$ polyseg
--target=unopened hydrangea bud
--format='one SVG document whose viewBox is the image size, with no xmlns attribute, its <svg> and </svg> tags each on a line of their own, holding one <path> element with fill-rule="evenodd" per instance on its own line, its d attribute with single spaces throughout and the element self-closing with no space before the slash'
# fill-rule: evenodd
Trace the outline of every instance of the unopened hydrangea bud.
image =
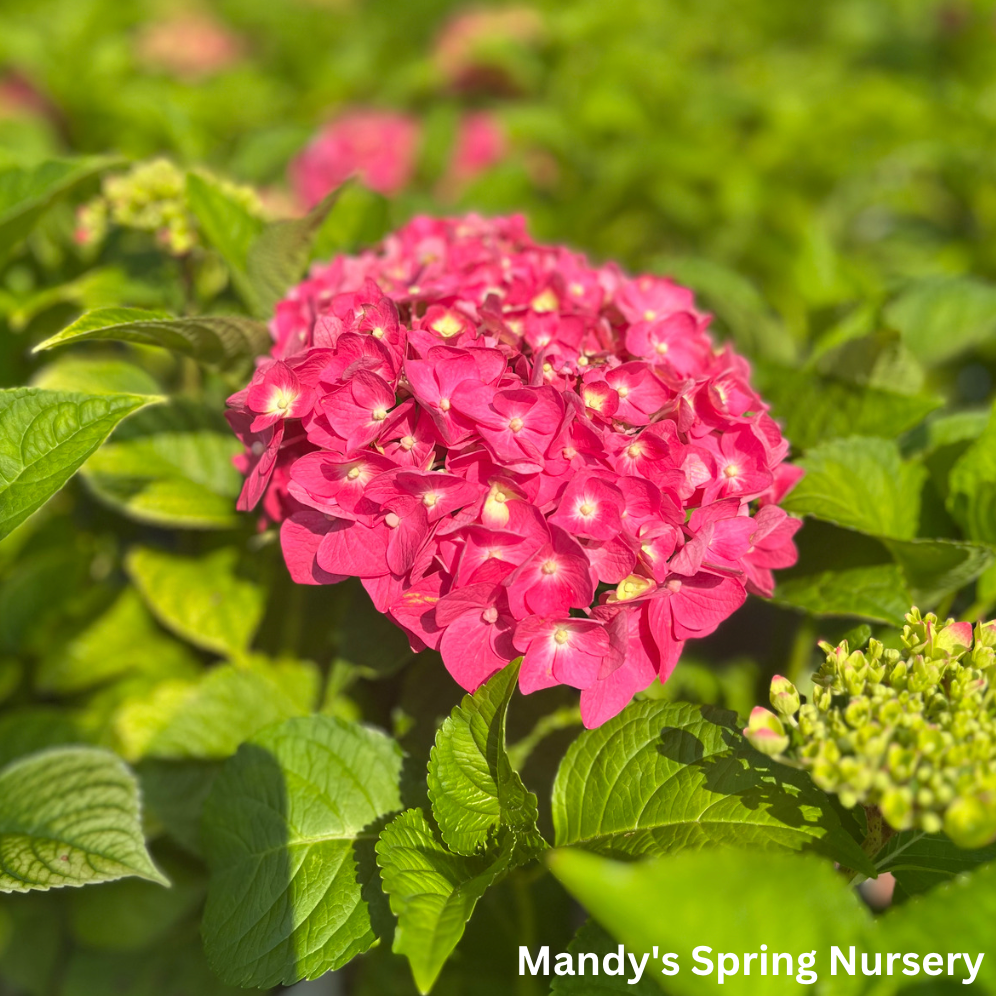
<svg viewBox="0 0 996 996">
<path fill-rule="evenodd" d="M 782 753 L 789 745 L 790 740 L 780 719 L 770 711 L 758 706 L 753 709 L 750 716 L 748 727 L 743 730 L 744 735 L 754 748 L 767 755 L 773 757 Z"/>
<path fill-rule="evenodd" d="M 782 716 L 788 717 L 793 716 L 800 708 L 800 695 L 793 683 L 783 676 L 777 675 L 772 680 L 770 690 L 770 701 L 775 710 Z"/>
<path fill-rule="evenodd" d="M 771 684 L 771 702 L 785 722 L 763 708 L 755 709 L 745 735 L 754 746 L 788 763 L 806 768 L 819 788 L 836 794 L 845 807 L 862 805 L 896 830 L 917 828 L 929 834 L 944 831 L 961 847 L 980 847 L 996 839 L 996 689 L 991 681 L 996 629 L 992 622 L 973 626 L 913 610 L 906 617 L 901 650 L 885 648 L 881 641 L 870 640 L 866 650 L 851 651 L 846 640 L 835 646 L 821 642 L 827 658 L 813 678 L 813 701 L 801 706 L 793 685 L 778 675 Z"/>
</svg>

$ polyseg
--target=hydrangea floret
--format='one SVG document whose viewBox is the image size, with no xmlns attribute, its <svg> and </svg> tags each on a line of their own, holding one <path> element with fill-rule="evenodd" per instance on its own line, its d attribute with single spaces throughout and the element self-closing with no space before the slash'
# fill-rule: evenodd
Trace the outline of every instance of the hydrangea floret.
<svg viewBox="0 0 996 996">
<path fill-rule="evenodd" d="M 562 683 L 580 689 L 582 719 L 591 728 L 619 712 L 637 692 L 672 673 L 686 639 L 706 636 L 743 603 L 748 591 L 769 595 L 773 570 L 795 562 L 794 533 L 800 524 L 776 505 L 801 472 L 784 461 L 789 445 L 750 384 L 748 364 L 730 348 L 714 346 L 690 291 L 660 276 L 627 276 L 615 265 L 594 266 L 567 248 L 535 244 L 519 216 L 488 220 L 473 215 L 451 219 L 417 218 L 372 250 L 319 265 L 275 309 L 273 354 L 260 360 L 250 384 L 230 399 L 229 422 L 247 447 L 239 465 L 246 478 L 239 507 L 250 510 L 261 500 L 266 519 L 279 523 L 284 558 L 295 581 L 323 585 L 358 576 L 379 610 L 404 629 L 414 649 L 437 648 L 454 679 L 471 691 L 512 660 L 521 656 L 520 687 L 525 693 Z"/>
<path fill-rule="evenodd" d="M 187 173 L 170 160 L 159 158 L 137 164 L 126 172 L 110 175 L 103 180 L 101 195 L 81 207 L 78 213 L 76 239 L 84 245 L 103 241 L 112 225 L 153 233 L 172 255 L 184 256 L 200 243 L 197 222 L 190 210 L 187 195 Z M 252 187 L 238 185 L 221 179 L 205 171 L 200 171 L 253 216 L 262 217 L 264 208 Z"/>
<path fill-rule="evenodd" d="M 827 658 L 815 675 L 812 701 L 803 703 L 793 683 L 778 675 L 771 683 L 770 698 L 774 712 L 758 707 L 753 710 L 745 735 L 758 750 L 808 771 L 819 788 L 837 795 L 844 806 L 878 810 L 893 830 L 919 829 L 929 833 L 944 832 L 962 847 L 980 847 L 996 839 L 996 698 L 994 658 L 996 622 L 972 624 L 921 614 L 915 607 L 906 617 L 901 649 L 888 649 L 872 638 L 866 650 L 851 650 L 846 639 L 836 646 L 820 643 Z"/>
</svg>

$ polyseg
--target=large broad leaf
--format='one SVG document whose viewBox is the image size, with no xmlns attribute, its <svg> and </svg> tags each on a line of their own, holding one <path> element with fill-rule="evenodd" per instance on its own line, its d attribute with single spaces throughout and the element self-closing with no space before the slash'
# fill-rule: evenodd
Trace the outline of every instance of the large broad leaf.
<svg viewBox="0 0 996 996">
<path fill-rule="evenodd" d="M 121 761 L 109 752 L 86 747 L 54 748 L 17 760 L 0 771 L 0 892 L 15 892 L 109 881 L 130 875 L 168 884 L 150 860 L 142 837 L 137 782 Z"/>
<path fill-rule="evenodd" d="M 987 426 L 979 437 L 960 457 L 952 468 L 948 482 L 948 509 L 971 539 L 996 545 L 996 406 Z"/>
<path fill-rule="evenodd" d="M 126 416 L 158 399 L 127 394 L 92 395 L 47 391 L 34 388 L 16 388 L 0 391 L 0 539 L 7 535 L 58 491 Z"/>
<path fill-rule="evenodd" d="M 844 831 L 827 797 L 803 773 L 770 760 L 751 748 L 740 734 L 735 714 L 713 708 L 653 701 L 635 702 L 601 727 L 583 732 L 566 752 L 555 781 L 552 804 L 557 846 L 576 845 L 605 855 L 632 858 L 721 844 L 769 849 L 814 850 L 871 874 L 874 870 L 853 838 Z"/>
<path fill-rule="evenodd" d="M 392 911 L 398 919 L 392 950 L 408 958 L 416 984 L 422 994 L 428 993 L 448 957 L 459 941 L 478 901 L 486 890 L 508 866 L 511 848 L 507 846 L 496 859 L 458 855 L 447 849 L 434 832 L 421 810 L 411 808 L 397 817 L 383 830 L 377 845 L 377 856 L 384 888 L 388 895 Z"/>
<path fill-rule="evenodd" d="M 265 604 L 265 594 L 259 586 L 236 576 L 238 551 L 227 546 L 201 558 L 187 558 L 148 548 L 134 548 L 125 560 L 128 572 L 151 610 L 163 625 L 197 646 L 224 656 L 238 657 L 246 652 L 261 619 Z"/>
<path fill-rule="evenodd" d="M 375 942 L 370 903 L 380 895 L 373 852 L 379 823 L 401 807 L 399 787 L 402 757 L 399 747 L 382 733 L 324 715 L 291 720 L 262 732 L 227 762 L 215 781 L 204 812 L 203 841 L 211 877 L 202 928 L 208 960 L 226 984 L 265 988 L 315 977 L 344 964 Z"/>
<path fill-rule="evenodd" d="M 526 789 L 519 776 L 511 767 L 505 745 L 505 730 L 508 705 L 515 688 L 519 670 L 518 663 L 512 663 L 498 672 L 472 695 L 467 695 L 440 727 L 430 757 L 428 772 L 428 789 L 434 815 L 446 844 L 458 854 L 471 855 L 484 849 L 498 830 L 503 827 L 521 835 L 529 847 L 541 847 L 542 843 L 535 831 L 537 808 L 536 797 Z"/>
<path fill-rule="evenodd" d="M 201 667 L 195 656 L 185 645 L 171 638 L 158 627 L 135 590 L 128 587 L 107 610 L 81 632 L 65 643 L 58 644 L 42 660 L 36 672 L 35 685 L 40 692 L 70 694 L 94 687 L 132 671 L 153 671 L 157 674 L 189 674 L 192 678 Z"/>
<path fill-rule="evenodd" d="M 265 222 L 251 213 L 216 181 L 202 174 L 190 173 L 187 178 L 187 198 L 190 209 L 197 219 L 200 230 L 207 242 L 217 250 L 228 266 L 239 295 L 248 305 L 252 305 L 254 296 L 247 272 L 247 265 L 250 247 L 263 231 Z"/>
<path fill-rule="evenodd" d="M 118 161 L 111 158 L 86 158 L 74 160 L 50 160 L 30 167 L 8 166 L 0 167 L 0 264 L 4 261 L 11 251 L 32 229 L 42 214 L 59 198 L 83 182 L 97 175 Z"/>
<path fill-rule="evenodd" d="M 112 439 L 93 455 L 82 470 L 83 479 L 99 499 L 131 518 L 167 528 L 229 528 L 238 524 L 235 503 L 242 481 L 231 460 L 243 448 L 231 432 L 216 424 L 210 413 L 190 405 L 177 402 L 147 411 L 122 426 Z"/>
<path fill-rule="evenodd" d="M 638 959 L 650 954 L 644 971 L 675 996 L 697 996 L 716 985 L 721 952 L 728 953 L 722 964 L 726 973 L 738 970 L 722 979 L 722 992 L 749 994 L 783 993 L 795 988 L 800 955 L 814 952 L 812 983 L 826 975 L 831 944 L 847 949 L 862 942 L 871 928 L 871 917 L 847 881 L 829 863 L 812 855 L 765 854 L 726 849 L 682 854 L 645 862 L 623 864 L 578 851 L 554 851 L 548 859 L 552 872 L 601 924 Z M 745 953 L 767 951 L 768 973 L 762 976 L 759 956 L 745 975 L 741 961 Z M 663 975 L 664 962 L 653 958 L 655 950 L 661 960 L 666 953 L 677 955 L 678 971 Z M 792 969 L 781 959 L 778 976 L 773 971 L 775 953 L 789 953 Z M 598 993 L 599 989 L 561 987 L 557 992 Z M 693 961 L 693 949 L 703 947 L 698 956 L 711 960 L 711 972 L 702 961 Z M 628 978 L 636 975 L 627 956 L 622 964 Z M 915 951 L 917 946 L 890 950 Z"/>
<path fill-rule="evenodd" d="M 925 364 L 936 364 L 955 357 L 989 339 L 996 333 L 996 286 L 972 277 L 929 278 L 914 284 L 891 303 L 884 311 L 885 321 L 899 331 L 912 352 Z"/>
<path fill-rule="evenodd" d="M 991 548 L 976 544 L 938 539 L 886 540 L 884 543 L 901 567 L 913 598 L 913 602 L 921 607 L 934 605 L 947 594 L 958 590 L 975 580 L 993 563 L 995 554 Z"/>
<path fill-rule="evenodd" d="M 902 571 L 895 563 L 820 572 L 779 579 L 773 597 L 775 602 L 803 610 L 816 616 L 853 616 L 899 626 L 913 601 Z"/>
<path fill-rule="evenodd" d="M 783 503 L 786 510 L 796 514 L 809 515 L 872 535 L 900 539 L 909 539 L 916 535 L 920 508 L 920 491 L 927 471 L 919 463 L 903 461 L 894 441 L 872 437 L 851 437 L 829 441 L 807 451 L 799 463 L 807 473 Z"/>
<path fill-rule="evenodd" d="M 952 950 L 968 953 L 978 971 L 974 983 L 985 992 L 991 992 L 996 982 L 996 963 L 990 953 L 992 944 L 992 925 L 996 919 L 996 863 L 990 863 L 967 875 L 960 876 L 904 903 L 876 922 L 872 938 L 875 951 L 917 952 L 922 960 L 930 952 L 942 952 L 941 966 L 947 976 L 948 959 L 943 956 Z M 954 976 L 967 984 L 968 976 L 964 960 L 953 961 Z M 876 989 L 876 993 L 902 990 L 900 978 L 892 978 Z"/>
<path fill-rule="evenodd" d="M 221 370 L 244 369 L 255 357 L 268 352 L 273 343 L 265 324 L 243 316 L 227 315 L 211 315 L 177 318 L 167 313 L 130 308 L 107 307 L 89 311 L 65 329 L 36 346 L 35 352 L 75 342 L 108 340 L 130 342 L 165 348 L 190 357 L 207 366 Z"/>
<path fill-rule="evenodd" d="M 274 680 L 259 671 L 224 664 L 196 679 L 167 681 L 155 686 L 147 697 L 127 701 L 117 714 L 114 725 L 123 756 L 132 761 L 145 757 L 185 759 L 219 759 L 232 755 L 240 744 L 265 727 L 306 711 L 296 699 L 286 694 Z"/>
<path fill-rule="evenodd" d="M 917 425 L 942 403 L 937 399 L 898 393 L 791 368 L 758 365 L 756 379 L 760 392 L 772 406 L 772 413 L 784 427 L 785 433 L 796 448 L 804 450 L 831 439 L 855 435 L 894 438 Z"/>
<path fill-rule="evenodd" d="M 269 225 L 250 247 L 247 259 L 247 281 L 254 299 L 254 311 L 259 317 L 268 318 L 272 315 L 276 303 L 283 298 L 292 285 L 301 280 L 305 274 L 315 240 L 339 196 L 342 187 L 328 195 L 303 218 L 278 221 Z"/>
<path fill-rule="evenodd" d="M 943 834 L 927 835 L 923 831 L 911 830 L 894 835 L 875 859 L 879 871 L 892 873 L 897 882 L 897 896 L 910 896 L 925 892 L 939 884 L 984 864 L 996 861 L 996 844 L 976 849 L 961 849 Z"/>
</svg>

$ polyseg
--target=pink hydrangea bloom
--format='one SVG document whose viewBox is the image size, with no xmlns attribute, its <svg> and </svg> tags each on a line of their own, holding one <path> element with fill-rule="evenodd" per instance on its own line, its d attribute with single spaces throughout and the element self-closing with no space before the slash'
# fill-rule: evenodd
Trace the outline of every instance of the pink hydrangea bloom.
<svg viewBox="0 0 996 996">
<path fill-rule="evenodd" d="M 461 120 L 457 132 L 454 149 L 447 176 L 447 184 L 459 189 L 490 168 L 503 160 L 509 149 L 505 131 L 499 119 L 494 115 L 485 111 L 467 113 Z"/>
<path fill-rule="evenodd" d="M 222 23 L 209 16 L 198 13 L 181 13 L 165 20 L 151 22 L 140 31 L 135 41 L 135 51 L 138 62 L 148 69 L 164 72 L 190 82 L 195 82 L 228 69 L 242 57 L 245 47 L 243 40 Z"/>
<path fill-rule="evenodd" d="M 388 196 L 396 194 L 408 184 L 414 172 L 421 128 L 417 120 L 405 114 L 367 109 L 347 113 L 330 124 L 295 158 L 290 167 L 291 184 L 298 198 L 309 206 L 316 204 L 327 194 L 355 174 L 366 187 Z"/>
<path fill-rule="evenodd" d="M 789 446 L 750 385 L 748 364 L 730 349 L 715 347 L 690 291 L 658 276 L 629 277 L 612 264 L 596 267 L 566 248 L 533 243 L 520 216 L 487 220 L 473 215 L 450 219 L 416 218 L 373 250 L 320 265 L 276 307 L 272 356 L 260 359 L 251 384 L 230 399 L 229 421 L 245 444 L 243 510 L 262 500 L 265 515 L 281 524 L 281 540 L 290 575 L 301 584 L 326 584 L 358 576 L 377 607 L 407 632 L 414 649 L 435 648 L 456 681 L 471 691 L 514 658 L 523 656 L 520 685 L 526 692 L 560 683 L 580 689 L 583 721 L 591 728 L 607 720 L 654 680 L 668 678 L 687 639 L 706 637 L 752 593 L 771 594 L 772 570 L 795 563 L 794 533 L 800 525 L 775 504 L 796 480 L 784 462 Z"/>
</svg>

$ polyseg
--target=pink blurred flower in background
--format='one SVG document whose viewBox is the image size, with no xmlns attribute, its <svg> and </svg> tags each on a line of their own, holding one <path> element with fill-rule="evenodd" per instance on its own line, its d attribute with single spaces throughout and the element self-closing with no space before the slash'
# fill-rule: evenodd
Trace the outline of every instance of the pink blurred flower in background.
<svg viewBox="0 0 996 996">
<path fill-rule="evenodd" d="M 135 54 L 139 63 L 147 69 L 166 73 L 187 81 L 196 81 L 218 73 L 236 63 L 242 55 L 245 47 L 242 39 L 225 26 L 206 14 L 185 13 L 146 25 L 136 37 Z"/>
<path fill-rule="evenodd" d="M 526 6 L 510 6 L 501 8 L 481 8 L 462 11 L 447 22 L 438 38 L 433 55 L 435 66 L 447 85 L 458 90 L 474 89 L 500 93 L 516 92 L 519 88 L 513 63 L 515 51 L 537 43 L 544 34 L 543 21 L 538 11 Z"/>
<path fill-rule="evenodd" d="M 501 122 L 494 114 L 485 111 L 467 113 L 460 121 L 445 186 L 459 189 L 504 159 L 508 152 L 508 139 Z"/>
<path fill-rule="evenodd" d="M 290 176 L 292 187 L 297 197 L 309 206 L 316 204 L 328 193 L 356 173 L 365 186 L 386 196 L 395 195 L 410 182 L 415 166 L 421 128 L 417 119 L 403 113 L 365 109 L 345 114 L 326 127 L 290 164 Z"/>
<path fill-rule="evenodd" d="M 49 102 L 32 83 L 15 71 L 0 71 L 0 119 L 43 117 L 52 117 L 52 108 Z"/>
</svg>

